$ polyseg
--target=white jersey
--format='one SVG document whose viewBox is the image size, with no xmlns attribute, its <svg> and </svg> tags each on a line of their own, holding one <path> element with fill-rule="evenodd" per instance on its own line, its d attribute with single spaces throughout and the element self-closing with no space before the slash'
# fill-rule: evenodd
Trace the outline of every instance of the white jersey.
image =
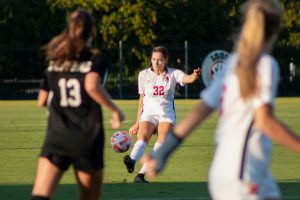
<svg viewBox="0 0 300 200">
<path fill-rule="evenodd" d="M 269 165 L 271 157 L 271 150 L 272 142 L 262 133 L 256 129 L 253 114 L 255 109 L 265 104 L 274 104 L 279 78 L 279 68 L 275 59 L 268 55 L 262 55 L 259 60 L 258 64 L 257 73 L 259 80 L 259 88 L 258 95 L 245 102 L 241 99 L 238 78 L 235 72 L 237 60 L 237 54 L 232 54 L 225 63 L 224 67 L 225 71 L 219 79 L 216 79 L 210 87 L 201 93 L 202 100 L 213 108 L 219 109 L 220 114 L 218 123 L 215 134 L 216 150 L 209 174 L 210 188 L 212 195 L 215 199 L 248 199 L 249 195 L 256 199 L 262 199 L 266 196 L 271 197 L 279 197 L 280 195 L 277 187 L 269 171 Z"/>
<path fill-rule="evenodd" d="M 174 99 L 176 84 L 178 83 L 183 86 L 184 85 L 182 81 L 185 74 L 183 71 L 176 69 L 167 67 L 167 71 L 159 75 L 155 74 L 150 67 L 140 72 L 138 78 L 138 88 L 139 94 L 144 94 L 143 101 L 142 110 L 142 114 L 145 113 L 158 116 L 175 118 Z"/>
</svg>

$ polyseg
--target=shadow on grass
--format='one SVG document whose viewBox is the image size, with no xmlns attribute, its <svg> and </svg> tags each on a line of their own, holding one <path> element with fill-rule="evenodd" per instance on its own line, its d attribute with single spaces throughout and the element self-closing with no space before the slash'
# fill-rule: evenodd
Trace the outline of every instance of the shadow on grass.
<svg viewBox="0 0 300 200">
<path fill-rule="evenodd" d="M 103 187 L 101 199 L 106 200 L 143 200 L 141 199 L 150 200 L 210 200 L 207 187 L 207 183 L 203 182 L 179 182 L 175 183 L 167 182 L 158 182 L 156 183 L 143 184 L 125 183 L 105 183 Z M 30 200 L 32 185 L 0 185 L 0 200 Z M 291 200 L 300 199 L 300 180 L 289 182 L 279 182 L 280 188 L 283 195 L 283 200 Z M 58 188 L 53 199 L 54 200 L 73 200 L 78 199 L 77 188 L 77 184 L 61 184 Z"/>
</svg>

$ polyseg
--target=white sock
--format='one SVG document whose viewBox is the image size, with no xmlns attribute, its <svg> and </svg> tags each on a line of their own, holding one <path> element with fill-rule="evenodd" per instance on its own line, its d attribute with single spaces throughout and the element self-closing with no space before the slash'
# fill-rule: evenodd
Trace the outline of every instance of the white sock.
<svg viewBox="0 0 300 200">
<path fill-rule="evenodd" d="M 131 159 L 136 160 L 134 161 L 138 161 L 142 156 L 144 152 L 144 150 L 147 144 L 142 140 L 139 140 L 135 143 L 130 155 Z"/>
<path fill-rule="evenodd" d="M 163 145 L 160 143 L 156 142 L 154 145 L 153 149 L 151 150 L 150 155 L 152 156 L 154 152 L 155 152 Z M 146 165 L 144 163 L 140 171 L 139 170 L 139 174 L 145 174 L 146 169 Z"/>
</svg>

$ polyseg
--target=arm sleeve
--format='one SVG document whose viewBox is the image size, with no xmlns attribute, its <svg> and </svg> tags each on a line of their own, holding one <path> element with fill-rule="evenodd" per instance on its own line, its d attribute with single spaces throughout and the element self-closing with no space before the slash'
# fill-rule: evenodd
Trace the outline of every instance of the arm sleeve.
<svg viewBox="0 0 300 200">
<path fill-rule="evenodd" d="M 203 92 L 201 92 L 200 96 L 203 101 L 212 108 L 217 109 L 219 108 L 220 104 L 220 100 L 222 92 L 222 88 L 224 76 L 225 73 L 222 73 L 219 77 L 211 82 L 210 86 L 206 88 Z"/>
<path fill-rule="evenodd" d="M 40 85 L 40 89 L 47 91 L 49 91 L 50 90 L 48 82 L 47 73 L 45 70 L 44 75 L 41 81 Z"/>
<path fill-rule="evenodd" d="M 265 56 L 266 57 L 263 57 L 259 63 L 258 69 L 259 83 L 259 88 L 258 95 L 254 100 L 254 107 L 257 108 L 265 104 L 269 104 L 273 105 L 276 96 L 279 78 L 279 67 L 277 62 L 273 58 Z"/>
<path fill-rule="evenodd" d="M 138 76 L 138 93 L 140 94 L 144 94 L 145 92 L 144 84 L 145 78 L 146 77 L 144 72 L 146 71 L 141 71 Z"/>
<path fill-rule="evenodd" d="M 93 72 L 97 72 L 101 78 L 101 85 L 104 82 L 107 75 L 108 71 L 109 68 L 111 63 L 110 62 L 110 57 L 108 53 L 108 52 L 102 50 L 101 52 L 96 55 L 95 56 L 92 62 L 93 62 L 91 71 Z"/>
<path fill-rule="evenodd" d="M 178 69 L 175 69 L 174 74 L 175 79 L 177 83 L 178 83 L 182 86 L 186 85 L 183 83 L 183 78 L 186 74 L 182 71 Z"/>
</svg>

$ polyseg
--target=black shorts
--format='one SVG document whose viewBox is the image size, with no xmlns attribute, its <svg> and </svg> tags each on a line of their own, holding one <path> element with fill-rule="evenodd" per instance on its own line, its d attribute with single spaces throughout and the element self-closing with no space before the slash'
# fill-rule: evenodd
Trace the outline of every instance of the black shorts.
<svg viewBox="0 0 300 200">
<path fill-rule="evenodd" d="M 53 164 L 61 170 L 64 171 L 68 169 L 71 164 L 73 165 L 75 170 L 86 171 L 95 171 L 103 169 L 104 166 L 103 157 L 100 157 L 92 159 L 81 157 L 83 158 L 76 158 L 69 156 L 59 155 L 48 152 L 43 151 L 40 155 L 42 157 L 46 158 Z"/>
<path fill-rule="evenodd" d="M 93 142 L 89 143 L 85 143 L 85 145 L 81 145 L 77 144 L 69 145 L 65 142 L 65 144 L 61 143 L 51 143 L 45 142 L 41 152 L 40 156 L 48 159 L 52 163 L 60 169 L 64 171 L 68 169 L 70 165 L 74 165 L 73 166 L 75 170 L 88 171 L 94 171 L 98 170 L 103 169 L 104 165 L 104 160 L 103 156 L 104 152 L 104 137 L 100 134 Z"/>
</svg>

